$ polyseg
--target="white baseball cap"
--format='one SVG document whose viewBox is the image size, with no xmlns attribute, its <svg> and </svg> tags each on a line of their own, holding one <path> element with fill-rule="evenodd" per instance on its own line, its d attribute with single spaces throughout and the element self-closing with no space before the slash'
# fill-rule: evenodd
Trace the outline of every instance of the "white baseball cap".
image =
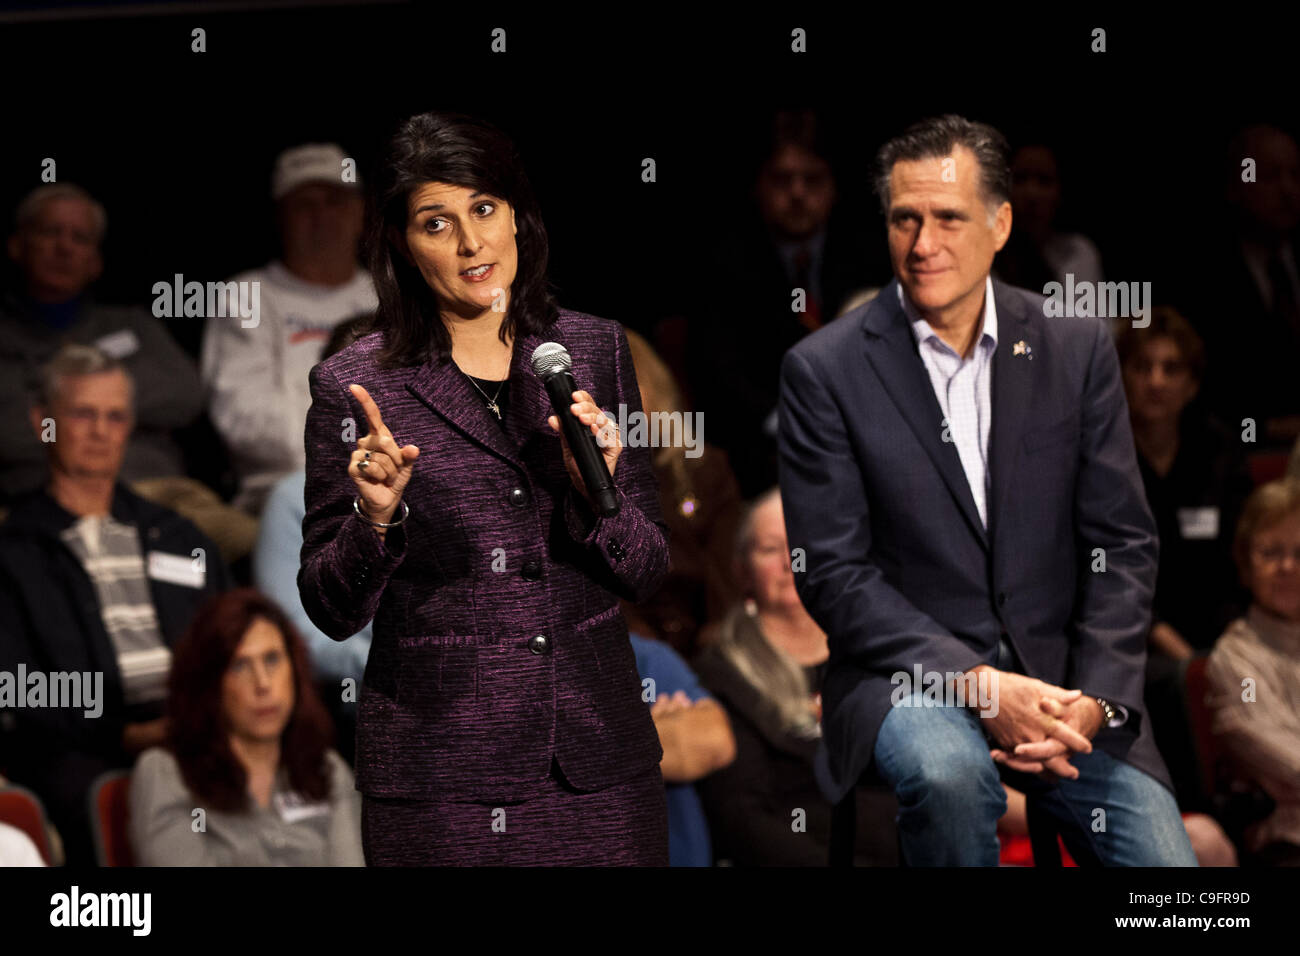
<svg viewBox="0 0 1300 956">
<path fill-rule="evenodd" d="M 355 175 L 355 181 L 343 181 L 343 161 L 348 158 L 340 147 L 333 143 L 311 143 L 286 149 L 277 157 L 272 177 L 271 195 L 273 200 L 278 200 L 297 186 L 310 182 L 325 182 L 347 188 L 360 188 L 359 175 Z"/>
</svg>

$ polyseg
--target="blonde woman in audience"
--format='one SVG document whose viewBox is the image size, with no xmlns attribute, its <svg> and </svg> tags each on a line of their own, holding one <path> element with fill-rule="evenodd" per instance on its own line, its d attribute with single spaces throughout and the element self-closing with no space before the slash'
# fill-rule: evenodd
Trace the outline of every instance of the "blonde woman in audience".
<svg viewBox="0 0 1300 956">
<path fill-rule="evenodd" d="M 1213 729 L 1240 774 L 1272 796 L 1277 806 L 1271 815 L 1246 830 L 1246 845 L 1258 865 L 1300 866 L 1300 479 L 1288 477 L 1262 485 L 1248 499 L 1236 531 L 1235 554 L 1241 575 L 1254 598 L 1245 616 L 1233 622 L 1216 644 L 1207 663 L 1214 714 Z"/>
<path fill-rule="evenodd" d="M 826 635 L 808 614 L 796 594 L 779 490 L 773 489 L 759 497 L 742 518 L 735 545 L 736 570 L 746 599 L 732 608 L 709 636 L 694 666 L 704 684 L 724 706 L 731 721 L 738 753 L 735 762 L 697 783 L 714 839 L 716 857 L 740 866 L 824 866 L 828 864 L 831 806 L 818 789 L 813 768 L 820 732 L 820 687 L 829 653 Z M 860 865 L 891 865 L 896 862 L 892 795 L 863 788 L 858 791 L 856 862 Z M 802 810 L 803 829 L 791 825 Z"/>
</svg>

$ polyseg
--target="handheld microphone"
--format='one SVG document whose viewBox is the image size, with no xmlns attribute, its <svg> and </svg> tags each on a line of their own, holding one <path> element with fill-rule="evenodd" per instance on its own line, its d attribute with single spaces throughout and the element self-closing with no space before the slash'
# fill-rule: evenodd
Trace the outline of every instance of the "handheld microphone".
<svg viewBox="0 0 1300 956">
<path fill-rule="evenodd" d="M 618 514 L 619 504 L 612 479 L 596 439 L 587 426 L 574 416 L 570 407 L 573 403 L 572 393 L 578 389 L 570 371 L 572 360 L 566 349 L 560 343 L 548 342 L 537 347 L 532 356 L 533 371 L 542 379 L 580 474 L 588 492 L 601 516 L 609 518 Z"/>
</svg>

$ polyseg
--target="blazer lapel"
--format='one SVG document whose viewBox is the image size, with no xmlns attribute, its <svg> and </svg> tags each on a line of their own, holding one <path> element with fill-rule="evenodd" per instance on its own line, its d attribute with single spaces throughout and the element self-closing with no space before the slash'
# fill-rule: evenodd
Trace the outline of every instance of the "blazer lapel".
<svg viewBox="0 0 1300 956">
<path fill-rule="evenodd" d="M 533 371 L 531 358 L 534 350 L 544 342 L 550 340 L 537 335 L 529 335 L 515 341 L 510 370 L 511 386 L 510 404 L 505 417 L 506 430 L 517 449 L 522 449 L 528 442 L 529 434 L 538 430 L 552 434 L 544 418 L 552 413 L 549 397 L 541 380 Z"/>
<path fill-rule="evenodd" d="M 1009 294 L 1009 287 L 994 279 L 993 289 L 999 327 L 997 347 L 992 360 L 991 398 L 992 412 L 989 457 L 991 489 L 988 514 L 991 534 L 996 534 L 997 519 L 1006 503 L 1013 480 L 1013 471 L 1027 413 L 1034 399 L 1035 368 L 1043 368 L 1041 361 L 1035 364 L 1031 356 L 1042 355 L 1041 342 L 1029 321 L 1028 304 L 1020 297 Z M 1018 342 L 1026 347 L 1023 354 L 1015 354 Z"/>
<path fill-rule="evenodd" d="M 524 467 L 520 449 L 529 432 L 546 425 L 540 410 L 548 403 L 543 385 L 531 369 L 531 353 L 543 340 L 536 336 L 527 336 L 515 341 L 509 371 L 510 393 L 504 431 L 487 407 L 483 397 L 449 357 L 440 362 L 424 364 L 405 388 L 464 435 L 520 469 Z"/>
<path fill-rule="evenodd" d="M 943 414 L 917 347 L 912 330 L 898 299 L 898 283 L 895 278 L 882 290 L 862 321 L 866 337 L 866 355 L 906 421 L 939 471 L 972 531 L 987 551 L 989 543 L 954 442 L 942 440 Z M 996 427 L 998 417 L 995 411 L 992 425 Z"/>
</svg>

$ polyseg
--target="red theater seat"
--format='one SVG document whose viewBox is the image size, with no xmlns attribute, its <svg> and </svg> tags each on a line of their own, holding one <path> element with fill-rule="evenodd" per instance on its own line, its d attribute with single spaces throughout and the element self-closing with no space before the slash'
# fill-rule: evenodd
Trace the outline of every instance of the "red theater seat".
<svg viewBox="0 0 1300 956">
<path fill-rule="evenodd" d="M 97 860 L 101 867 L 133 867 L 134 863 L 128 836 L 128 792 L 130 772 L 118 770 L 106 772 L 96 779 L 90 790 L 90 817 L 92 822 Z"/>
</svg>

